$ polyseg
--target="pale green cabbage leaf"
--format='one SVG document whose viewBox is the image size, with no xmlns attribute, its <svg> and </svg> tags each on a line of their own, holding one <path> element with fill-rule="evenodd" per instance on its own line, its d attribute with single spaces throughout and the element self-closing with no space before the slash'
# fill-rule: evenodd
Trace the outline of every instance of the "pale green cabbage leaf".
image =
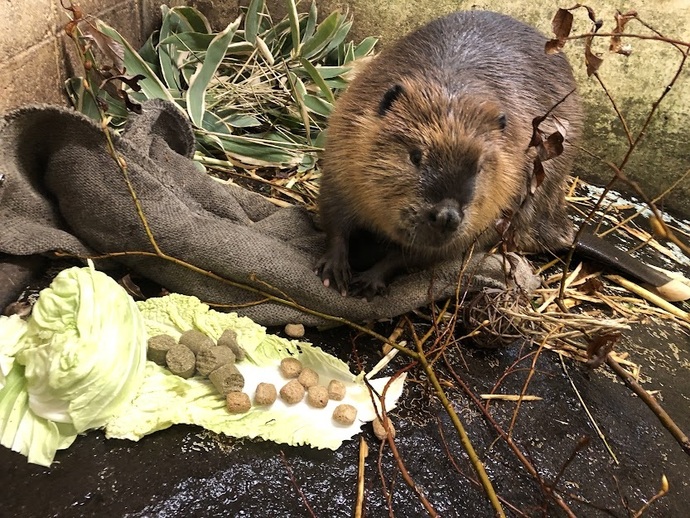
<svg viewBox="0 0 690 518">
<path fill-rule="evenodd" d="M 78 433 L 102 426 L 126 404 L 130 401 L 143 381 L 146 350 L 146 332 L 141 315 L 135 303 L 122 287 L 104 273 L 97 271 L 91 266 L 83 268 L 71 268 L 59 273 L 49 287 L 42 291 L 26 324 L 22 326 L 12 319 L 0 320 L 0 335 L 6 329 L 14 332 L 15 344 L 0 343 L 0 361 L 4 382 L 0 395 L 0 444 L 28 456 L 31 462 L 50 466 L 56 450 L 69 446 Z"/>
<path fill-rule="evenodd" d="M 279 399 L 270 407 L 253 407 L 245 414 L 229 414 L 225 408 L 225 401 L 208 380 L 197 377 L 184 379 L 151 362 L 147 362 L 145 379 L 131 405 L 123 409 L 121 415 L 109 421 L 105 426 L 106 437 L 137 440 L 147 434 L 180 423 L 199 425 L 214 432 L 236 437 L 257 437 L 281 443 L 335 449 L 359 432 L 363 423 L 375 419 L 376 412 L 370 391 L 360 376 L 351 373 L 346 363 L 312 345 L 267 334 L 263 327 L 244 317 L 214 311 L 194 297 L 175 294 L 138 303 L 151 337 L 164 332 L 176 337 L 186 330 L 195 328 L 216 339 L 228 328 L 234 329 L 239 343 L 247 353 L 247 358 L 236 365 L 245 378 L 245 392 L 252 396 L 259 382 L 273 383 L 278 389 L 287 382 L 278 371 L 281 358 L 292 356 L 319 373 L 321 385 L 335 378 L 345 383 L 347 388 L 346 398 L 342 402 L 330 401 L 325 409 L 314 409 L 304 401 L 294 405 L 287 405 Z M 371 386 L 379 393 L 386 391 L 385 410 L 393 409 L 402 391 L 405 377 L 401 376 L 389 383 L 389 377 L 370 380 Z M 358 409 L 357 421 L 349 426 L 337 425 L 331 418 L 333 410 L 340 403 L 350 403 Z"/>
<path fill-rule="evenodd" d="M 12 369 L 15 360 L 15 356 L 21 347 L 21 341 L 27 329 L 27 323 L 16 314 L 11 316 L 0 316 L 0 390 L 4 387 L 7 377 Z"/>
</svg>

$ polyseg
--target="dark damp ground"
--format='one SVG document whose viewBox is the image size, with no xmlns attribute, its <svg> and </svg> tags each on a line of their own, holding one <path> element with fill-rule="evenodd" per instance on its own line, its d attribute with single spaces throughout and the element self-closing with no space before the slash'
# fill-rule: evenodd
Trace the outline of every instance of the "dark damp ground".
<svg viewBox="0 0 690 518">
<path fill-rule="evenodd" d="M 78 438 L 72 447 L 59 453 L 51 469 L 28 464 L 25 458 L 0 446 L 1 516 L 34 517 L 130 516 L 153 517 L 193 516 L 296 517 L 312 515 L 326 517 L 353 517 L 357 491 L 359 437 L 333 452 L 218 436 L 192 426 L 175 426 L 135 442 L 105 439 L 99 431 Z M 690 503 L 690 459 L 647 407 L 605 367 L 592 371 L 582 364 L 545 351 L 539 356 L 527 394 L 543 397 L 541 401 L 523 402 L 513 429 L 513 438 L 541 476 L 543 486 L 534 479 L 475 405 L 458 386 L 447 366 L 437 363 L 436 370 L 509 516 L 566 516 L 548 494 L 555 480 L 557 491 L 577 517 L 632 516 L 660 489 L 662 474 L 669 478 L 670 493 L 652 504 L 645 516 L 687 517 Z M 437 512 L 443 517 L 481 517 L 494 515 L 447 414 L 433 394 L 425 376 L 416 369 L 412 370 L 399 406 L 391 415 L 397 430 L 396 446 L 406 470 Z M 617 345 L 617 350 L 630 352 L 631 360 L 642 365 L 642 381 L 646 390 L 658 390 L 661 403 L 682 430 L 690 432 L 690 337 L 672 324 L 636 325 Z M 518 342 L 498 351 L 457 347 L 447 349 L 448 364 L 475 394 L 488 393 L 500 381 L 499 393 L 519 394 L 529 372 L 535 347 Z M 415 493 L 406 485 L 387 444 L 383 450 L 367 424 L 361 435 L 370 446 L 365 469 L 365 517 L 419 517 L 427 514 Z M 370 369 L 379 359 L 378 345 L 343 328 L 306 336 L 309 340 L 355 365 Z M 489 415 L 507 431 L 517 403 L 496 400 L 489 407 Z M 0 270 L 0 275 L 26 285 L 41 265 L 26 269 L 23 263 L 20 268 Z M 574 385 L 610 447 L 610 454 L 583 408 Z M 409 362 L 400 355 L 382 374 L 389 375 Z M 590 441 L 568 462 L 584 436 Z M 383 334 L 390 332 L 390 326 L 380 323 L 376 329 Z"/>
</svg>

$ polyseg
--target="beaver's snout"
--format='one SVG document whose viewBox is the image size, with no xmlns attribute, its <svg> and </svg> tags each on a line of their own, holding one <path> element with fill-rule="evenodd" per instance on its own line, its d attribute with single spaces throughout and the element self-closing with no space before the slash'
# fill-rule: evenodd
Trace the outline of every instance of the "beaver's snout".
<svg viewBox="0 0 690 518">
<path fill-rule="evenodd" d="M 450 199 L 446 199 L 435 205 L 429 211 L 427 217 L 431 228 L 439 234 L 445 236 L 452 234 L 459 228 L 462 217 L 462 212 L 457 201 Z"/>
</svg>

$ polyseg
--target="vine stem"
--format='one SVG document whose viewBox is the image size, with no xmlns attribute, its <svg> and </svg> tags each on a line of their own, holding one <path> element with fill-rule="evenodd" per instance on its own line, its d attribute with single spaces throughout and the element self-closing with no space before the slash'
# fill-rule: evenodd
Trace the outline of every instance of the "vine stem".
<svg viewBox="0 0 690 518">
<path fill-rule="evenodd" d="M 418 357 L 418 361 L 432 384 L 441 403 L 451 419 L 463 446 L 478 476 L 484 490 L 498 517 L 505 518 L 505 513 L 489 478 L 465 430 L 463 425 L 443 389 L 432 367 L 428 361 L 423 349 L 423 342 L 414 335 L 414 340 L 416 345 Z"/>
</svg>

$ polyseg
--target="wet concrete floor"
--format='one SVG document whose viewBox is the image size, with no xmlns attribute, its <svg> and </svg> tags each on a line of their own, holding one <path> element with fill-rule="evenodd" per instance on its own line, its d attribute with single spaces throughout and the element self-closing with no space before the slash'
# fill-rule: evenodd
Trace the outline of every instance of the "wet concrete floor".
<svg viewBox="0 0 690 518">
<path fill-rule="evenodd" d="M 260 441 L 215 436 L 196 427 L 175 426 L 135 442 L 105 439 L 98 431 L 78 438 L 70 450 L 59 452 L 51 469 L 28 464 L 24 457 L 0 447 L 2 516 L 40 517 L 125 516 L 139 517 L 216 516 L 270 517 L 353 517 L 357 494 L 359 438 L 346 443 L 337 451 L 297 448 Z M 545 351 L 539 356 L 528 393 L 542 397 L 542 401 L 523 402 L 512 433 L 515 441 L 542 477 L 542 486 L 531 476 L 442 364 L 436 365 L 440 378 L 477 451 L 509 516 L 566 516 L 565 510 L 555 504 L 548 487 L 557 479 L 556 489 L 576 517 L 633 516 L 658 490 L 664 473 L 670 482 L 669 494 L 652 504 L 644 516 L 663 517 L 687 517 L 690 498 L 690 459 L 647 407 L 604 367 L 593 371 L 572 360 L 561 361 L 556 353 Z M 391 415 L 397 429 L 396 447 L 407 471 L 438 514 L 447 517 L 481 517 L 494 515 L 445 410 L 434 397 L 424 374 L 414 368 L 401 400 L 402 404 Z M 631 353 L 631 359 L 641 364 L 645 389 L 659 390 L 662 404 L 684 431 L 690 430 L 690 340 L 687 333 L 669 324 L 641 325 L 625 335 L 617 348 Z M 482 350 L 464 346 L 447 350 L 448 363 L 475 394 L 487 393 L 500 380 L 499 393 L 519 394 L 529 370 L 535 348 L 519 342 L 501 350 Z M 367 425 L 361 435 L 370 446 L 365 469 L 364 516 L 418 517 L 427 515 L 418 497 L 406 484 L 387 445 L 382 448 Z M 359 360 L 367 370 L 379 360 L 378 344 L 360 337 L 353 344 L 354 333 L 345 328 L 307 335 L 309 340 L 355 365 Z M 494 401 L 488 413 L 505 429 L 509 428 L 516 402 Z M 575 392 L 574 384 L 619 463 L 600 440 Z M 399 355 L 383 374 L 389 375 L 410 362 Z M 589 444 L 567 462 L 582 437 L 590 437 Z M 377 331 L 390 332 L 387 324 L 379 324 Z"/>
</svg>

